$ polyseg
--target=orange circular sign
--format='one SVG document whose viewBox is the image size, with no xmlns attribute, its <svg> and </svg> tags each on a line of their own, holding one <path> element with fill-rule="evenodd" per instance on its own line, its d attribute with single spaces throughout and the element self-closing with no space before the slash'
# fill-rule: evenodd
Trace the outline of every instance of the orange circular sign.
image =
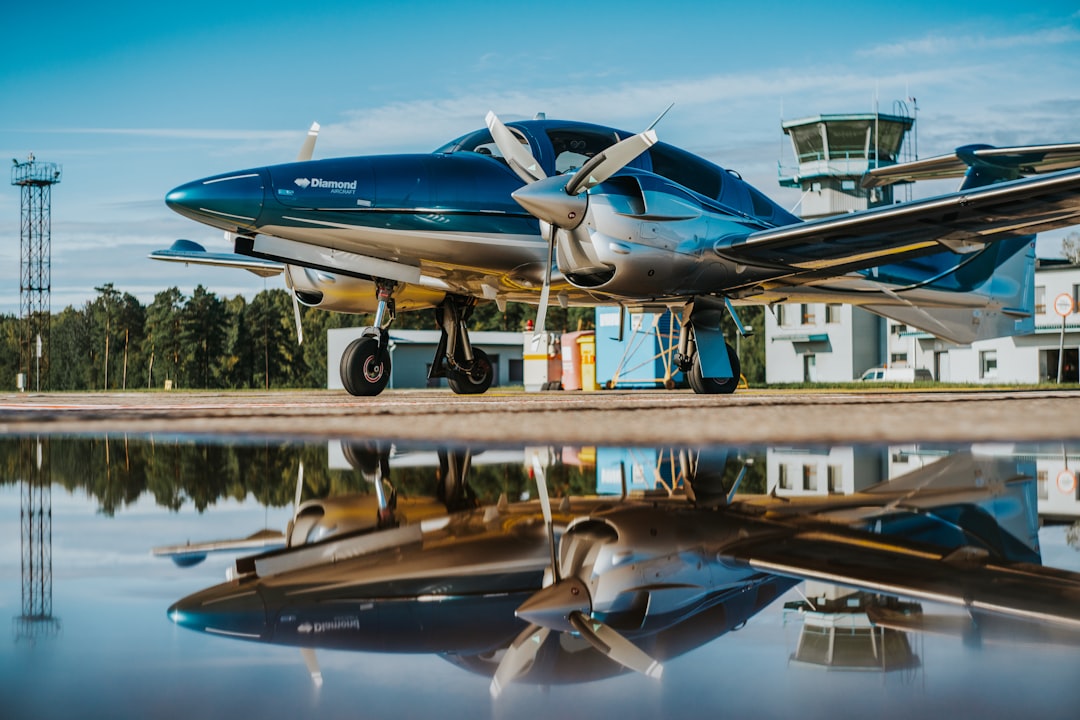
<svg viewBox="0 0 1080 720">
<path fill-rule="evenodd" d="M 1070 495 L 1074 493 L 1076 489 L 1076 485 L 1077 481 L 1076 476 L 1072 471 L 1065 469 L 1057 475 L 1056 484 L 1058 489 L 1062 494 Z"/>
<path fill-rule="evenodd" d="M 1055 297 L 1054 304 L 1054 311 L 1063 318 L 1074 312 L 1074 301 L 1072 296 L 1068 293 L 1061 293 Z"/>
</svg>

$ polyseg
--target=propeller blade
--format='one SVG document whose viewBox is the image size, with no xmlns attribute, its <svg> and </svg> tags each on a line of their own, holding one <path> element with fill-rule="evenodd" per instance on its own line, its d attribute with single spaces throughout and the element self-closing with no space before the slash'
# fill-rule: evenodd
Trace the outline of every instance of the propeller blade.
<svg viewBox="0 0 1080 720">
<path fill-rule="evenodd" d="M 603 182 L 620 170 L 657 142 L 657 134 L 652 128 L 622 141 L 594 156 L 572 177 L 566 187 L 566 192 L 571 195 L 577 195 L 590 189 Z"/>
<path fill-rule="evenodd" d="M 576 631 L 591 645 L 610 659 L 630 669 L 647 676 L 659 679 L 662 675 L 663 667 L 661 663 L 651 657 L 617 632 L 599 621 L 591 618 L 579 611 L 570 613 L 569 620 Z"/>
<path fill-rule="evenodd" d="M 511 644 L 507 649 L 496 670 L 489 688 L 492 698 L 498 698 L 504 689 L 532 665 L 539 650 L 546 640 L 549 634 L 549 629 L 530 624 Z"/>
<path fill-rule="evenodd" d="M 526 183 L 532 183 L 547 177 L 537 160 L 533 156 L 527 144 L 523 144 L 519 139 L 508 127 L 504 125 L 494 113 L 489 111 L 485 119 L 487 125 L 492 135 L 494 142 L 512 170 Z"/>
<path fill-rule="evenodd" d="M 534 351 L 538 350 L 543 335 L 546 331 L 546 317 L 549 301 L 552 266 L 552 242 L 549 241 L 547 248 L 547 260 L 536 318 L 534 325 L 534 333 L 532 341 L 534 347 Z M 556 229 L 552 226 L 551 231 L 551 236 L 553 237 Z"/>
<path fill-rule="evenodd" d="M 297 156 L 297 162 L 305 162 L 311 160 L 318 135 L 320 130 L 320 126 L 318 122 L 313 122 L 307 134 L 307 136 Z"/>
<path fill-rule="evenodd" d="M 297 336 L 298 344 L 302 345 L 303 340 L 302 319 L 301 311 L 299 301 L 295 291 L 295 290 L 291 293 L 294 312 L 294 318 L 297 331 Z"/>
<path fill-rule="evenodd" d="M 284 277 L 288 288 L 292 297 L 292 302 L 294 313 L 294 319 L 297 332 L 297 336 L 298 344 L 302 345 L 303 340 L 302 317 L 299 301 L 295 288 L 292 276 L 293 266 L 285 265 Z"/>
<path fill-rule="evenodd" d="M 309 673 L 316 688 L 320 688 L 323 684 L 323 680 L 321 671 L 314 648 L 301 648 L 301 654 Z"/>
</svg>

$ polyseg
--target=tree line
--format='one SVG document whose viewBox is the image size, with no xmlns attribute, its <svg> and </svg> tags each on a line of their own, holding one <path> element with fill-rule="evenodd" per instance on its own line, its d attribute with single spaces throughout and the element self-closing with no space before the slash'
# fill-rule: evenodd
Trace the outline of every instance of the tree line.
<svg viewBox="0 0 1080 720">
<path fill-rule="evenodd" d="M 240 295 L 224 300 L 200 285 L 188 297 L 175 287 L 159 292 L 148 306 L 110 283 L 95 289 L 98 295 L 79 308 L 71 306 L 51 315 L 41 380 L 41 390 L 106 390 L 172 387 L 210 389 L 325 387 L 325 329 L 359 322 L 359 317 L 304 310 L 305 344 L 297 345 L 291 298 L 285 289 L 261 291 L 249 301 Z M 10 316 L 0 316 L 0 371 L 3 385 L 13 387 L 17 372 L 27 373 L 27 388 L 36 388 L 36 370 L 32 347 L 27 349 L 20 319 Z"/>
<path fill-rule="evenodd" d="M 327 386 L 327 329 L 364 326 L 372 323 L 371 315 L 352 315 L 301 307 L 304 343 L 298 344 L 291 294 L 285 289 L 264 290 L 248 300 L 241 295 L 223 299 L 199 284 L 189 297 L 175 287 L 158 292 L 149 306 L 109 283 L 95 289 L 98 295 L 78 308 L 70 306 L 50 317 L 40 377 L 41 391 L 133 390 L 143 388 L 234 389 L 318 388 Z M 0 316 L 0 387 L 14 388 L 18 372 L 26 374 L 26 389 L 37 389 L 38 376 L 32 343 L 25 342 L 24 321 L 10 314 Z M 522 331 L 535 316 L 535 306 L 509 302 L 504 313 L 493 303 L 477 305 L 469 325 L 472 330 Z M 556 305 L 548 311 L 547 329 L 560 332 L 592 328 L 594 315 L 592 308 L 562 308 Z M 764 380 L 764 347 L 754 336 L 741 342 L 743 372 L 751 382 Z M 399 329 L 437 329 L 433 311 L 419 311 L 400 314 L 393 325 Z M 751 308 L 749 322 L 760 327 L 760 308 Z M 733 339 L 734 327 L 727 334 Z"/>
</svg>

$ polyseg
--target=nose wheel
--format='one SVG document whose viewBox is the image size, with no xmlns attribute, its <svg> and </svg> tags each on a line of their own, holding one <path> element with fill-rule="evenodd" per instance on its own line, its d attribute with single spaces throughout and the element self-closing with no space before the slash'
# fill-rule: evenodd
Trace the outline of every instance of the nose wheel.
<svg viewBox="0 0 1080 720">
<path fill-rule="evenodd" d="M 342 356 L 340 367 L 340 375 L 345 390 L 355 396 L 374 396 L 380 394 L 386 387 L 390 378 L 391 362 L 388 350 L 376 337 L 364 336 L 349 344 Z"/>
<path fill-rule="evenodd" d="M 380 394 L 388 385 L 391 373 L 388 329 L 395 316 L 395 305 L 393 295 L 398 283 L 388 280 L 376 279 L 377 306 L 373 326 L 364 329 L 361 336 L 346 347 L 340 362 L 339 371 L 343 386 L 352 396 L 374 396 Z"/>
<path fill-rule="evenodd" d="M 741 368 L 738 356 L 730 344 L 725 344 L 730 365 L 732 370 L 733 376 L 729 378 L 707 378 L 702 375 L 701 361 L 700 354 L 695 353 L 691 367 L 686 375 L 689 384 L 696 394 L 729 394 L 734 393 L 738 385 L 741 374 Z"/>
</svg>

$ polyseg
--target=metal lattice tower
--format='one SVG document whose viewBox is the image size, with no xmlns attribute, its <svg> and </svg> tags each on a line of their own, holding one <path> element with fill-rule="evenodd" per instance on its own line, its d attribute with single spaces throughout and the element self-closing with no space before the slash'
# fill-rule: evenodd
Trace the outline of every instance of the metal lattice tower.
<svg viewBox="0 0 1080 720">
<path fill-rule="evenodd" d="M 28 378 L 33 377 L 36 389 L 41 391 L 43 374 L 45 387 L 48 388 L 49 352 L 49 333 L 51 321 L 51 186 L 61 181 L 62 168 L 57 164 L 36 161 L 32 153 L 24 163 L 13 160 L 11 183 L 21 188 L 20 257 L 20 316 L 23 321 L 21 365 Z"/>
</svg>

